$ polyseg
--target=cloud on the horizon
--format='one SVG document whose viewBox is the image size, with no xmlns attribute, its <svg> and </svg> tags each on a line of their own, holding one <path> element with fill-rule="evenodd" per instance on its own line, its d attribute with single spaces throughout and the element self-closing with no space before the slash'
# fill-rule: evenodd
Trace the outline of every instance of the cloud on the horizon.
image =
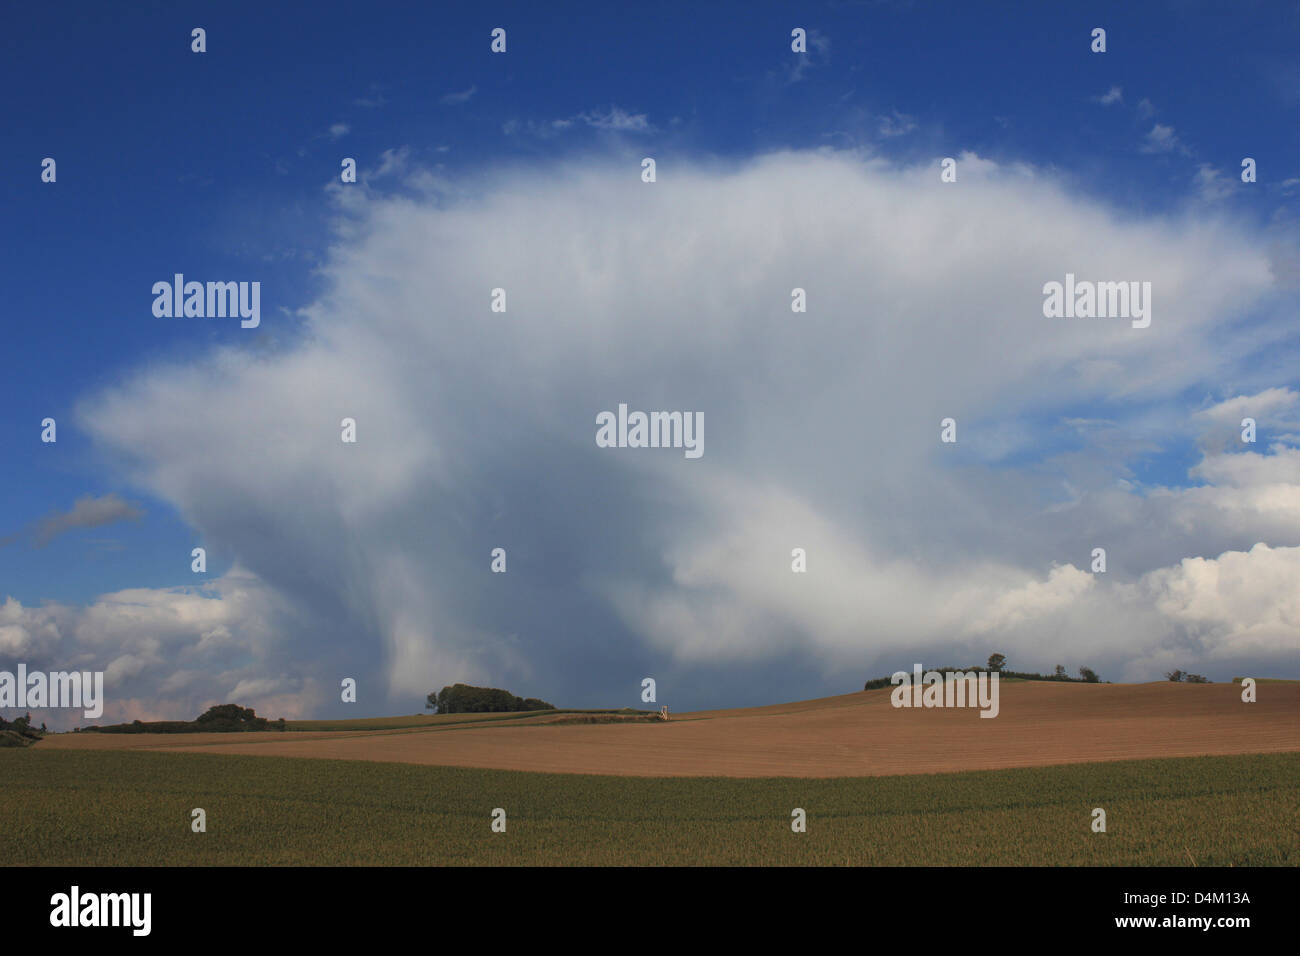
<svg viewBox="0 0 1300 956">
<path fill-rule="evenodd" d="M 1262 240 L 1228 219 L 1176 215 L 1143 219 L 1069 192 L 1040 171 L 962 154 L 957 184 L 940 184 L 934 163 L 902 167 L 854 153 L 777 152 L 743 164 L 661 162 L 657 184 L 639 182 L 639 155 L 500 169 L 450 185 L 393 158 L 403 195 L 332 186 L 345 223 L 323 271 L 328 291 L 302 311 L 308 334 L 281 355 L 222 348 L 201 363 L 146 367 L 82 403 L 80 421 L 138 485 L 169 504 L 241 569 L 186 617 L 192 596 L 105 598 L 88 610 L 14 608 L 10 645 L 26 646 L 59 625 L 64 656 L 87 654 L 118 668 L 123 695 L 147 710 L 152 687 L 182 687 L 187 705 L 240 692 L 335 707 L 341 677 L 358 677 L 364 695 L 405 706 L 445 683 L 476 680 L 567 703 L 629 703 L 647 674 L 675 706 L 743 702 L 748 694 L 847 691 L 913 660 L 966 663 L 1000 649 L 1019 667 L 1091 666 L 1110 679 L 1152 679 L 1162 668 L 1293 664 L 1299 643 L 1285 599 L 1266 600 L 1251 578 L 1300 585 L 1300 472 L 1268 416 L 1286 409 L 1251 357 L 1285 345 L 1288 321 Z M 1220 421 L 1185 402 L 1227 380 L 1244 384 L 1230 400 L 1258 417 L 1268 452 L 1205 446 L 1195 475 L 1153 486 L 1133 479 L 1142 449 L 1191 447 Z M 618 407 L 703 411 L 706 454 L 694 462 L 677 451 L 597 448 L 594 415 Z M 1066 275 L 1153 283 L 1152 326 L 1134 330 L 1126 319 L 1044 319 L 1042 286 Z M 958 443 L 940 444 L 939 421 L 957 418 Z M 508 573 L 489 573 L 492 548 L 507 548 Z M 1088 571 L 1092 548 L 1108 549 L 1107 574 Z M 793 547 L 808 549 L 808 574 L 790 573 Z M 807 289 L 808 313 L 791 313 L 791 288 Z M 357 419 L 358 443 L 340 442 L 342 418 Z M 506 288 L 508 312 L 489 311 L 490 291 Z M 1233 335 L 1235 319 L 1252 314 L 1251 335 Z M 1083 416 L 1114 424 L 1066 429 Z"/>
<path fill-rule="evenodd" d="M 144 719 L 190 719 L 211 705 L 236 699 L 277 717 L 307 716 L 323 702 L 319 686 L 301 671 L 304 649 L 289 638 L 305 629 L 302 620 L 256 578 L 237 568 L 201 587 L 137 588 L 106 594 L 84 608 L 52 602 L 28 608 L 10 596 L 0 608 L 0 658 L 8 669 L 22 661 L 30 671 L 83 670 L 104 672 L 106 698 L 102 723 Z M 34 717 L 60 730 L 87 723 L 81 711 L 32 710 Z M 281 675 L 278 681 L 267 677 L 268 672 Z"/>
</svg>

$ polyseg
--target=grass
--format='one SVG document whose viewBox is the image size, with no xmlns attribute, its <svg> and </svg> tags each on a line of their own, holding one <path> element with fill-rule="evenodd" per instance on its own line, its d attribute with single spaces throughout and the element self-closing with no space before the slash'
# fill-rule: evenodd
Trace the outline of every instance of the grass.
<svg viewBox="0 0 1300 956">
<path fill-rule="evenodd" d="M 548 774 L 312 759 L 92 750 L 42 751 L 40 747 L 0 751 L 0 865 L 695 865 L 1239 865 L 1300 865 L 1300 753 L 1165 759 L 946 774 L 823 779 L 630 778 Z M 507 833 L 492 833 L 489 820 L 495 807 L 507 810 Z M 1107 810 L 1108 833 L 1090 832 L 1092 808 Z M 808 833 L 790 832 L 791 809 L 806 809 Z M 207 833 L 190 832 L 190 810 L 207 810 Z"/>
</svg>

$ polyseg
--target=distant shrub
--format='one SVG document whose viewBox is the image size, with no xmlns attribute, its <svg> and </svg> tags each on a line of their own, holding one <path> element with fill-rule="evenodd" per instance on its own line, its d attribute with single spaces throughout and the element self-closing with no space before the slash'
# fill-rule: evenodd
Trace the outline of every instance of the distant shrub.
<svg viewBox="0 0 1300 956">
<path fill-rule="evenodd" d="M 505 690 L 479 687 L 459 683 L 445 687 L 440 691 L 428 695 L 426 707 L 440 714 L 537 711 L 557 709 L 551 704 L 536 698 L 520 698 Z"/>
</svg>

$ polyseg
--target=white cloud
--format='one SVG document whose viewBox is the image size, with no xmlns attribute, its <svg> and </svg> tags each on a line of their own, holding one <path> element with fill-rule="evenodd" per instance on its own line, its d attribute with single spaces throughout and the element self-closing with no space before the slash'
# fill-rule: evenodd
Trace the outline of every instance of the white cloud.
<svg viewBox="0 0 1300 956">
<path fill-rule="evenodd" d="M 621 131 L 648 131 L 652 129 L 645 114 L 632 114 L 616 106 L 612 106 L 609 110 L 605 111 L 596 110 L 583 113 L 577 117 L 588 125 L 598 129 Z"/>
<path fill-rule="evenodd" d="M 1195 186 L 1200 197 L 1207 201 L 1217 201 L 1232 195 L 1235 189 L 1235 183 L 1232 178 L 1226 176 L 1220 171 L 1208 164 L 1200 164 L 1195 175 Z"/>
<path fill-rule="evenodd" d="M 1165 617 L 1181 625 L 1210 660 L 1256 654 L 1295 654 L 1300 645 L 1300 547 L 1272 548 L 1260 542 L 1247 552 L 1229 552 L 1210 559 L 1198 557 L 1184 559 L 1178 566 L 1153 573 L 1145 583 L 1153 593 L 1156 606 Z"/>
<path fill-rule="evenodd" d="M 1182 148 L 1173 127 L 1156 123 L 1146 135 L 1140 147 L 1140 151 L 1144 153 L 1167 153 Z"/>
<path fill-rule="evenodd" d="M 342 235 L 321 272 L 327 290 L 301 314 L 306 331 L 298 345 L 274 356 L 224 349 L 197 363 L 148 367 L 83 403 L 80 420 L 137 484 L 173 505 L 210 545 L 236 557 L 247 578 L 215 608 L 182 596 L 104 600 L 79 620 L 77 646 L 140 658 L 159 682 L 212 665 L 213 693 L 248 684 L 280 698 L 359 674 L 403 708 L 452 680 L 481 681 L 564 702 L 621 702 L 629 671 L 658 673 L 725 698 L 766 666 L 787 683 L 801 667 L 829 674 L 817 690 L 856 686 L 878 662 L 930 652 L 952 662 L 1002 651 L 1027 668 L 1071 656 L 1109 676 L 1149 677 L 1164 653 L 1273 653 L 1287 645 L 1271 611 L 1248 639 L 1190 644 L 1174 578 L 1143 578 L 1193 556 L 1300 544 L 1288 458 L 1240 478 L 1207 456 L 1203 488 L 1145 489 L 1131 480 L 1130 459 L 1143 445 L 1114 436 L 1144 417 L 1198 428 L 1184 399 L 1253 366 L 1223 335 L 1223 316 L 1256 313 L 1256 336 L 1288 334 L 1292 317 L 1277 302 L 1265 244 L 1235 223 L 1204 214 L 1145 218 L 1069 193 L 1040 170 L 960 153 L 960 190 L 939 186 L 933 163 L 898 167 L 876 158 L 822 151 L 778 153 L 738 165 L 679 161 L 650 188 L 623 157 L 496 170 L 443 186 L 392 152 L 383 165 L 418 195 L 350 191 Z M 618 404 L 705 412 L 705 457 L 595 447 L 595 414 Z M 1067 274 L 1152 281 L 1153 324 L 1137 331 L 1126 321 L 1044 319 L 1041 287 Z M 1084 417 L 1118 422 L 1113 429 L 1085 429 L 1082 453 L 1048 454 L 1059 421 Z M 1111 569 L 1099 578 L 1081 570 L 1094 546 L 1107 547 Z M 508 289 L 507 315 L 488 313 L 488 290 Z M 489 573 L 489 551 L 508 548 L 509 574 Z M 940 419 L 958 419 L 958 444 L 939 444 Z M 791 287 L 808 290 L 808 314 L 789 313 Z M 790 573 L 791 548 L 808 548 L 809 573 Z M 338 441 L 343 416 L 358 420 L 358 444 Z M 255 630 L 273 596 L 274 631 Z"/>
<path fill-rule="evenodd" d="M 460 105 L 466 103 L 473 97 L 477 90 L 476 85 L 472 85 L 467 90 L 456 92 L 451 92 L 443 95 L 439 100 L 445 105 Z"/>
<path fill-rule="evenodd" d="M 331 125 L 328 132 L 330 140 L 337 140 L 348 134 L 350 130 L 349 124 L 343 122 L 339 122 Z"/>
<path fill-rule="evenodd" d="M 371 174 L 367 174 L 370 178 L 379 179 L 403 173 L 408 169 L 410 160 L 410 147 L 404 147 L 386 149 L 381 154 L 379 167 Z"/>
<path fill-rule="evenodd" d="M 971 628 L 975 631 L 997 634 L 1031 621 L 1036 622 L 1049 613 L 1072 607 L 1080 596 L 1094 586 L 1096 578 L 1093 574 L 1069 565 L 1053 567 L 1045 581 L 1031 580 L 1020 586 L 986 595 L 987 607 Z"/>
<path fill-rule="evenodd" d="M 1093 98 L 1095 102 L 1107 106 L 1116 103 L 1122 103 L 1123 99 L 1122 94 L 1122 88 L 1118 86 L 1111 86 L 1107 93 Z"/>
<path fill-rule="evenodd" d="M 914 130 L 916 126 L 915 119 L 894 109 L 892 115 L 880 117 L 879 131 L 881 135 L 890 138 L 904 135 Z"/>
<path fill-rule="evenodd" d="M 515 135 L 522 132 L 545 139 L 555 137 L 560 133 L 573 128 L 580 123 L 588 127 L 603 131 L 623 133 L 654 132 L 655 128 L 648 120 L 646 114 L 634 114 L 617 106 L 612 106 L 606 110 L 597 109 L 582 112 L 570 117 L 546 121 L 510 119 L 503 124 L 502 130 L 505 135 Z"/>
<path fill-rule="evenodd" d="M 0 654 L 7 660 L 21 660 L 30 657 L 41 658 L 50 653 L 62 640 L 60 625 L 61 618 L 66 621 L 66 616 L 46 612 L 42 609 L 25 608 L 15 598 L 7 597 L 0 609 Z"/>
<path fill-rule="evenodd" d="M 201 588 L 137 588 L 105 594 L 83 608 L 51 602 L 28 608 L 10 596 L 0 608 L 0 655 L 9 669 L 20 660 L 32 670 L 103 670 L 105 677 L 104 723 L 133 719 L 146 712 L 150 719 L 191 719 L 212 703 L 234 702 L 256 707 L 283 687 L 267 683 L 266 671 L 298 666 L 290 662 L 310 658 L 310 634 L 289 637 L 285 632 L 304 626 L 301 617 L 255 577 L 238 568 Z M 58 730 L 87 722 L 80 711 L 50 711 L 39 716 Z M 296 714 L 320 702 L 319 694 L 303 695 L 293 710 Z M 291 681 L 302 689 L 302 678 Z"/>
<path fill-rule="evenodd" d="M 1291 413 L 1300 408 L 1300 393 L 1288 387 L 1273 387 L 1252 395 L 1240 395 L 1222 401 L 1195 413 L 1196 419 L 1219 424 L 1225 424 L 1236 430 L 1243 418 L 1250 417 L 1261 419 L 1277 418 L 1288 423 L 1295 423 L 1296 419 Z"/>
</svg>

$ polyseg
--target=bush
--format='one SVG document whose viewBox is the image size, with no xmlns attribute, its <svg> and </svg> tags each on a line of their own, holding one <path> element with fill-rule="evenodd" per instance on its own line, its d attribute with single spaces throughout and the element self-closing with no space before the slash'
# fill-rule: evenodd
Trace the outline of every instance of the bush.
<svg viewBox="0 0 1300 956">
<path fill-rule="evenodd" d="M 522 699 L 502 689 L 475 687 L 460 683 L 442 688 L 437 694 L 429 693 L 427 707 L 440 714 L 535 711 L 556 709 L 553 705 L 536 698 Z"/>
<path fill-rule="evenodd" d="M 9 722 L 0 716 L 0 746 L 9 747 L 19 747 L 28 746 L 41 739 L 42 732 L 32 729 L 30 725 L 31 719 L 30 713 Z"/>
</svg>

